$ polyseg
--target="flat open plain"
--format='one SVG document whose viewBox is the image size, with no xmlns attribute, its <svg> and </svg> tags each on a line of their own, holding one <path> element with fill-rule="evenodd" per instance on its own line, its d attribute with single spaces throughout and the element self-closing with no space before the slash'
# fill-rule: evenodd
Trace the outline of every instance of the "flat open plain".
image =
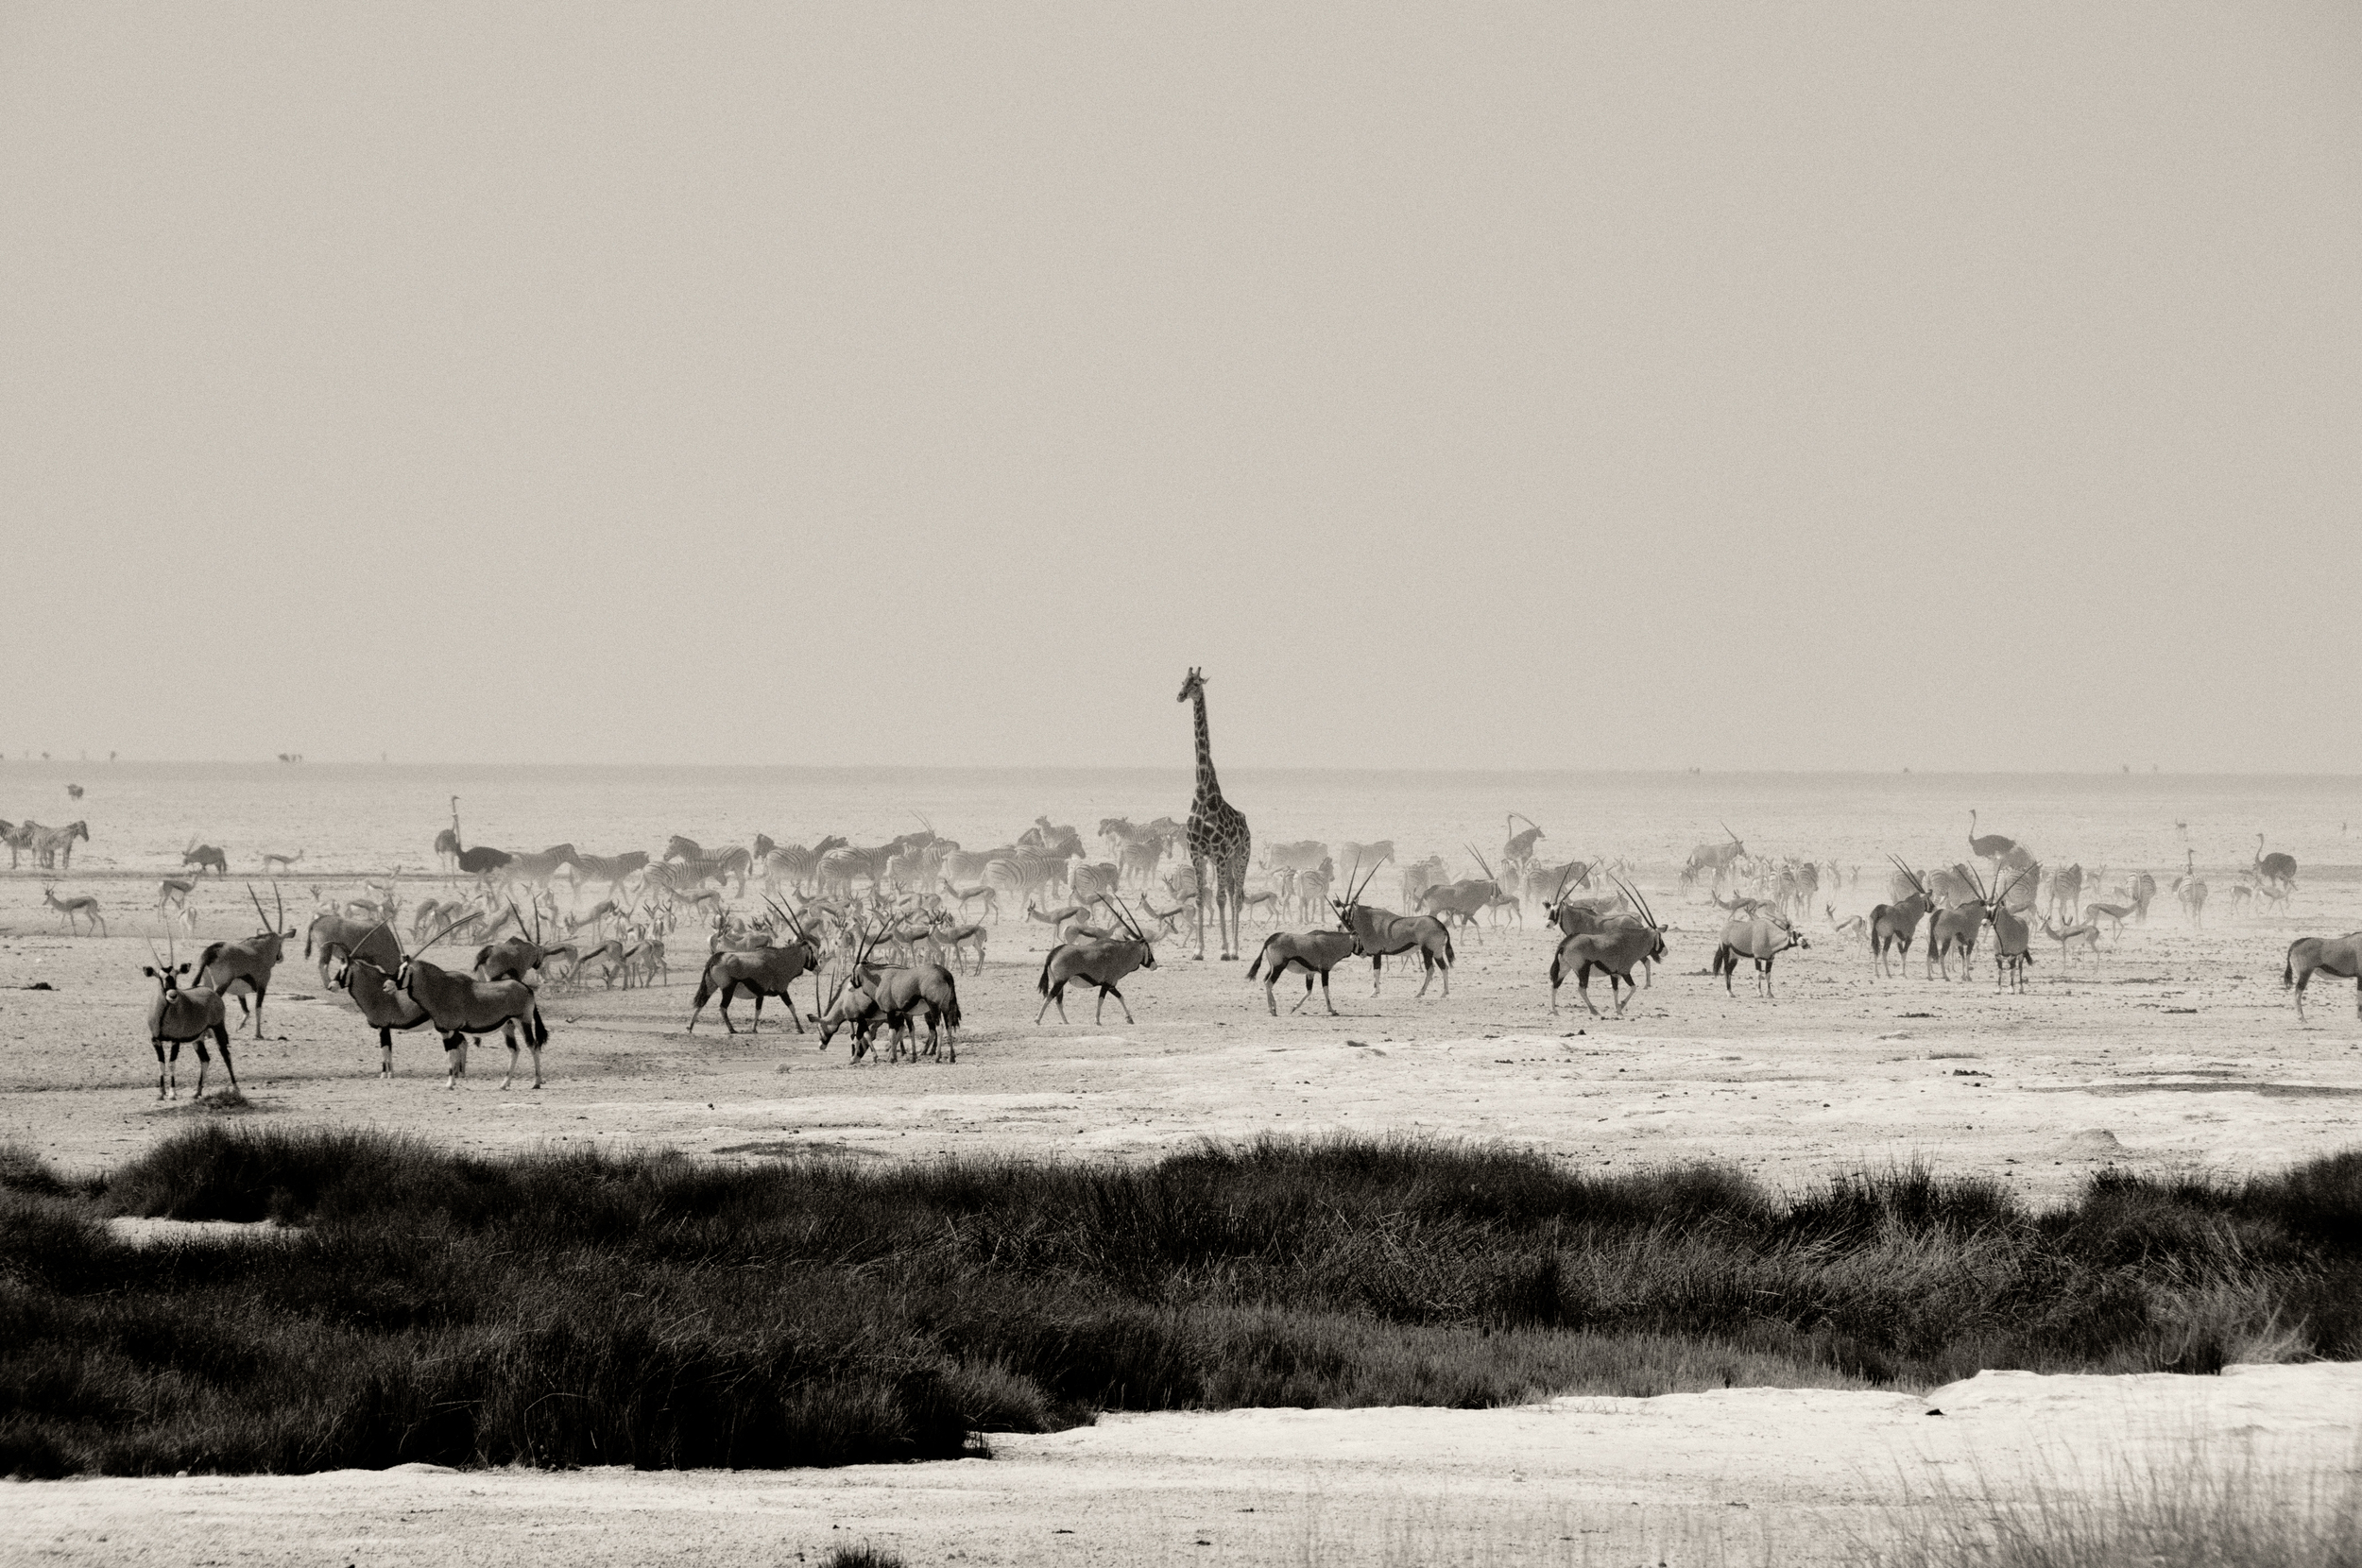
<svg viewBox="0 0 2362 1568">
<path fill-rule="evenodd" d="M 2362 885 L 2315 878 L 2288 920 L 2188 922 L 2169 902 L 2071 973 L 2042 946 L 2028 994 L 1997 994 L 1989 958 L 1963 982 L 1874 979 L 1866 949 L 1827 937 L 1779 961 L 1777 1003 L 1725 992 L 1702 972 L 1718 915 L 1661 873 L 1642 884 L 1675 930 L 1669 962 L 1621 1021 L 1586 1014 L 1570 985 L 1549 1013 L 1549 935 L 1510 927 L 1462 939 L 1449 998 L 1391 965 L 1375 998 L 1366 963 L 1338 972 L 1338 1012 L 1271 1018 L 1242 963 L 1193 962 L 1181 942 L 1126 987 L 1138 1022 L 1070 995 L 1071 1024 L 1036 1023 L 1042 929 L 1001 924 L 984 974 L 960 981 L 967 1024 L 957 1065 L 854 1064 L 767 1014 L 762 1033 L 725 1034 L 713 1014 L 686 1033 L 694 946 L 677 937 L 672 985 L 551 993 L 545 1087 L 500 1089 L 505 1052 L 480 1046 L 455 1092 L 430 1037 L 397 1036 L 395 1078 L 378 1080 L 376 1041 L 297 955 L 280 971 L 263 1039 L 235 1045 L 249 1110 L 227 1114 L 182 1099 L 159 1103 L 141 1022 L 145 937 L 70 938 L 53 928 L 29 878 L 0 882 L 0 1133 L 71 1172 L 96 1172 L 197 1117 L 377 1126 L 462 1149 L 663 1145 L 727 1161 L 819 1150 L 889 1160 L 970 1152 L 1134 1158 L 1209 1139 L 1346 1131 L 1523 1142 L 1591 1167 L 1711 1158 L 1791 1187 L 1830 1172 L 1910 1160 L 2001 1177 L 2035 1200 L 2064 1194 L 2100 1167 L 2243 1173 L 2353 1145 L 2362 1123 L 2362 1032 L 2350 986 L 2324 983 L 2300 1027 L 2278 973 L 2292 935 L 2362 926 Z M 77 1481 L 10 1488 L 9 1559 L 44 1561 L 640 1561 L 659 1542 L 678 1561 L 786 1561 L 858 1536 L 925 1560 L 1658 1561 L 1825 1559 L 1891 1535 L 1944 1489 L 2060 1487 L 2061 1467 L 2118 1460 L 2223 1471 L 2255 1457 L 2286 1475 L 2351 1467 L 2362 1423 L 2350 1367 L 2276 1368 L 2222 1379 L 1984 1379 L 1976 1420 L 1927 1421 L 1926 1391 L 1760 1390 L 1476 1412 L 1417 1410 L 1119 1417 L 1076 1433 L 1000 1440 L 998 1461 L 769 1475 L 488 1474 Z M 201 895 L 200 930 L 242 935 L 253 923 L 236 881 Z M 2104 1444 L 2060 1437 L 2066 1406 L 2115 1424 Z M 1840 915 L 1872 901 L 1846 889 Z"/>
</svg>

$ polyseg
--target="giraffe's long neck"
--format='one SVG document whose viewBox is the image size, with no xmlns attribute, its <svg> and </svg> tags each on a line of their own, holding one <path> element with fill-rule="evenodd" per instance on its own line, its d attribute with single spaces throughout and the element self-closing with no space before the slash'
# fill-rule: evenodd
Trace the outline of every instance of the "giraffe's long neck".
<svg viewBox="0 0 2362 1568">
<path fill-rule="evenodd" d="M 1220 800 L 1221 793 L 1210 752 L 1210 742 L 1206 700 L 1202 688 L 1193 693 L 1194 733 L 1196 751 L 1196 772 L 1195 792 L 1198 801 Z"/>
</svg>

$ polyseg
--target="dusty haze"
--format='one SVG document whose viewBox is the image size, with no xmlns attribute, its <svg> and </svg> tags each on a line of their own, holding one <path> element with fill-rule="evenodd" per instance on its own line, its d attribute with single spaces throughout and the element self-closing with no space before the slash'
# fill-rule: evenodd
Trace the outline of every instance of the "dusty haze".
<svg viewBox="0 0 2362 1568">
<path fill-rule="evenodd" d="M 945 8 L 6 5 L 0 21 L 0 495 L 10 588 L 0 747 L 163 757 L 1158 765 L 1187 762 L 1182 669 L 1207 667 L 1219 757 L 1244 766 L 2362 769 L 2362 744 L 2335 698 L 2354 652 L 2347 554 L 2362 506 L 2362 12 L 2347 5 Z"/>
</svg>

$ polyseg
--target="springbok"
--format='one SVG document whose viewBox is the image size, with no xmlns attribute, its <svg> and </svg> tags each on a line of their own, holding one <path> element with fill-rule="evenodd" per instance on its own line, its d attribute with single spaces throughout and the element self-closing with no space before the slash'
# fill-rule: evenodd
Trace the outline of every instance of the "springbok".
<svg viewBox="0 0 2362 1568">
<path fill-rule="evenodd" d="M 1443 996 L 1448 998 L 1451 965 L 1457 961 L 1448 929 L 1435 917 L 1424 914 L 1404 915 L 1362 904 L 1360 897 L 1376 873 L 1376 867 L 1357 883 L 1349 882 L 1345 898 L 1329 900 L 1342 929 L 1355 937 L 1356 956 L 1369 956 L 1373 965 L 1373 997 L 1379 996 L 1384 957 L 1417 951 L 1426 972 L 1415 999 L 1423 998 L 1440 970 L 1443 976 Z"/>
<path fill-rule="evenodd" d="M 2356 979 L 2356 1013 L 2362 1018 L 2362 931 L 2333 938 L 2309 937 L 2297 939 L 2288 948 L 2284 966 L 2284 989 L 2293 984 L 2300 1023 L 2304 1019 L 2303 1001 L 2308 980 L 2317 972 L 2327 973 L 2340 979 Z"/>
<path fill-rule="evenodd" d="M 1824 912 L 1835 935 L 1842 941 L 1866 940 L 1870 930 L 1869 921 L 1861 915 L 1851 916 L 1840 922 L 1836 915 L 1833 904 L 1824 904 Z"/>
<path fill-rule="evenodd" d="M 2046 916 L 2041 924 L 2044 934 L 2060 945 L 2062 967 L 2065 968 L 2071 952 L 2079 947 L 2097 963 L 2097 951 L 2098 927 L 2091 922 L 2077 923 L 2062 929 L 2055 927 Z"/>
<path fill-rule="evenodd" d="M 1036 1018 L 1037 1026 L 1054 1002 L 1064 1023 L 1070 1021 L 1063 1008 L 1063 995 L 1070 981 L 1081 980 L 1098 987 L 1099 996 L 1093 1022 L 1096 1026 L 1104 1016 L 1104 1003 L 1109 995 L 1116 997 L 1128 1024 L 1136 1023 L 1117 982 L 1138 970 L 1156 968 L 1152 943 L 1126 915 L 1123 922 L 1130 933 L 1128 938 L 1108 938 L 1059 944 L 1048 953 L 1036 988 L 1045 999 Z"/>
<path fill-rule="evenodd" d="M 961 918 L 966 918 L 969 903 L 982 902 L 987 916 L 997 924 L 1000 920 L 997 890 L 981 882 L 963 887 L 956 885 L 947 878 L 938 878 L 943 893 L 956 902 Z"/>
<path fill-rule="evenodd" d="M 261 858 L 263 868 L 266 874 L 276 871 L 290 871 L 303 859 L 305 851 L 301 848 L 291 854 L 265 851 Z"/>
<path fill-rule="evenodd" d="M 201 1099 L 211 1057 L 206 1043 L 209 1036 L 219 1046 L 232 1090 L 237 1087 L 222 1000 L 218 991 L 205 986 L 183 988 L 180 982 L 192 965 L 158 958 L 152 966 L 143 966 L 142 973 L 157 981 L 158 991 L 148 1001 L 145 1023 L 159 1065 L 159 1099 L 178 1099 L 177 1064 L 181 1045 L 195 1044 L 200 1065 L 196 1094 Z"/>
<path fill-rule="evenodd" d="M 2135 907 L 2131 903 L 2116 904 L 2095 902 L 2084 906 L 2083 922 L 2094 926 L 2095 930 L 2100 921 L 2107 921 L 2111 928 L 2112 943 L 2120 943 L 2122 927 L 2125 918 L 2135 912 Z"/>
<path fill-rule="evenodd" d="M 189 929 L 194 930 L 194 912 L 188 905 L 188 897 L 194 887 L 193 882 L 187 879 L 167 878 L 160 882 L 157 902 L 159 919 L 168 923 L 176 914 Z"/>
<path fill-rule="evenodd" d="M 244 1014 L 250 1011 L 255 1037 L 261 1038 L 263 1007 L 272 974 L 295 933 L 292 928 L 279 929 L 283 920 L 283 902 L 274 882 L 274 895 L 280 910 L 276 920 L 264 911 L 250 884 L 247 885 L 249 897 L 265 928 L 259 934 L 237 942 L 216 942 L 205 947 L 198 962 L 198 973 L 205 982 L 225 996 L 237 996 Z M 250 1010 L 246 997 L 253 997 Z"/>
<path fill-rule="evenodd" d="M 1269 936 L 1246 974 L 1248 981 L 1262 978 L 1271 1015 L 1277 1017 L 1275 988 L 1278 980 L 1292 969 L 1305 975 L 1305 994 L 1289 1011 L 1292 1015 L 1309 1001 L 1317 976 L 1326 1011 L 1333 1016 L 1338 1015 L 1329 996 L 1329 973 L 1339 963 L 1356 954 L 1356 941 L 1351 932 L 1344 930 L 1319 930 L 1301 933 L 1275 932 Z"/>
<path fill-rule="evenodd" d="M 87 919 L 97 933 L 103 936 L 108 934 L 100 905 L 93 895 L 77 895 L 62 899 L 58 896 L 53 886 L 45 885 L 43 889 L 44 899 L 47 905 L 59 911 L 68 922 L 70 934 L 82 934 L 77 920 Z"/>
</svg>

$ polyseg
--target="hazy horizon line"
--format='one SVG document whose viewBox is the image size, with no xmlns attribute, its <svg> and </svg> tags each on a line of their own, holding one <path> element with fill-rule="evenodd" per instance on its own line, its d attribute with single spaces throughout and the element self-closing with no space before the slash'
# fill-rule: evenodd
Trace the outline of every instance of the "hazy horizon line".
<svg viewBox="0 0 2362 1568">
<path fill-rule="evenodd" d="M 64 769 L 109 766 L 247 768 L 266 772 L 281 769 L 467 769 L 513 772 L 561 771 L 854 774 L 881 772 L 922 775 L 1091 773 L 1121 774 L 1190 774 L 1190 763 L 925 763 L 887 762 L 541 761 L 307 759 L 191 758 L 31 758 L 0 757 L 0 777 L 9 768 Z M 1571 768 L 1539 767 L 1458 768 L 1240 763 L 1221 770 L 1233 776 L 1282 775 L 1302 776 L 1672 778 L 1693 777 L 1966 778 L 2008 777 L 2362 780 L 2362 772 L 2276 770 L 2232 771 L 2032 767 L 1978 769 L 1722 767 L 1656 768 Z"/>
</svg>

